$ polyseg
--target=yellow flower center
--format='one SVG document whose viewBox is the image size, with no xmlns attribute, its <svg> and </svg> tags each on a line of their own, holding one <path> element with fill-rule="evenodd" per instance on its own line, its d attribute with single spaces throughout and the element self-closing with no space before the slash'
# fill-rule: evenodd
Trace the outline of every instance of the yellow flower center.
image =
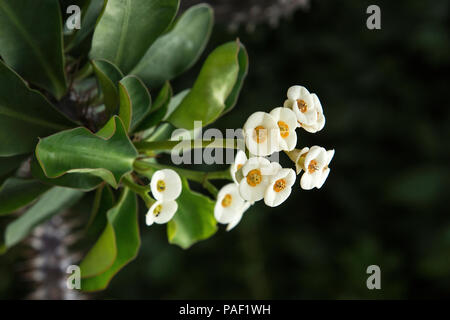
<svg viewBox="0 0 450 320">
<path fill-rule="evenodd" d="M 158 205 L 153 211 L 154 216 L 157 217 L 158 217 L 162 210 L 162 205 Z"/>
<path fill-rule="evenodd" d="M 300 99 L 298 99 L 297 102 L 298 109 L 303 113 L 305 113 L 307 110 L 308 109 L 307 104 L 304 100 Z"/>
<path fill-rule="evenodd" d="M 243 164 L 238 164 L 237 166 L 237 170 L 240 170 L 243 166 Z"/>
<path fill-rule="evenodd" d="M 258 169 L 254 169 L 249 172 L 247 176 L 247 182 L 250 186 L 254 187 L 261 183 L 262 179 L 261 171 Z"/>
<path fill-rule="evenodd" d="M 267 138 L 267 129 L 263 126 L 258 126 L 254 128 L 253 138 L 257 143 L 261 143 L 264 142 Z"/>
<path fill-rule="evenodd" d="M 157 183 L 157 189 L 159 192 L 163 192 L 166 188 L 166 185 L 164 181 L 162 180 L 158 180 Z"/>
<path fill-rule="evenodd" d="M 317 161 L 315 160 L 311 160 L 308 166 L 308 172 L 311 174 L 318 170 L 319 168 L 317 164 Z"/>
<path fill-rule="evenodd" d="M 224 208 L 229 207 L 231 205 L 232 201 L 232 196 L 230 194 L 226 194 L 223 199 L 221 203 Z"/>
<path fill-rule="evenodd" d="M 282 121 L 278 121 L 278 125 L 280 130 L 280 134 L 282 138 L 287 138 L 289 135 L 289 125 Z"/>
<path fill-rule="evenodd" d="M 273 186 L 273 190 L 278 193 L 279 192 L 280 192 L 286 188 L 286 180 L 284 179 L 281 179 L 277 180 Z"/>
</svg>

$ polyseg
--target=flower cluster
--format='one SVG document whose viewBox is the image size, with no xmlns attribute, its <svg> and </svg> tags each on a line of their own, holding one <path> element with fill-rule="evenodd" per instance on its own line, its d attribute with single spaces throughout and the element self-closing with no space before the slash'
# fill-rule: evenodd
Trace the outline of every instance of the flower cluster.
<svg viewBox="0 0 450 320">
<path fill-rule="evenodd" d="M 182 189 L 181 179 L 175 171 L 170 169 L 163 169 L 155 172 L 152 176 L 150 187 L 153 195 L 156 201 L 150 208 L 146 216 L 146 223 L 149 227 L 152 223 L 162 224 L 166 223 L 172 219 L 178 209 L 178 205 L 175 200 L 180 196 Z"/>
<path fill-rule="evenodd" d="M 220 190 L 215 208 L 215 216 L 218 223 L 228 224 L 227 230 L 232 229 L 241 219 L 244 213 L 253 203 L 264 199 L 266 205 L 272 207 L 278 206 L 288 198 L 296 179 L 296 175 L 304 171 L 300 181 L 301 188 L 307 190 L 322 187 L 330 172 L 329 165 L 334 155 L 334 150 L 327 150 L 316 145 L 310 148 L 296 149 L 297 141 L 296 128 L 302 128 L 308 132 L 313 133 L 322 130 L 325 124 L 325 118 L 320 100 L 316 94 L 310 92 L 302 86 L 292 86 L 287 93 L 287 99 L 284 103 L 284 107 L 277 107 L 269 113 L 259 111 L 252 114 L 247 120 L 243 127 L 245 143 L 248 150 L 249 159 L 244 151 L 239 150 L 230 170 L 234 183 L 227 185 Z M 264 157 L 283 150 L 295 164 L 296 170 L 281 167 L 279 163 L 270 161 Z"/>
</svg>

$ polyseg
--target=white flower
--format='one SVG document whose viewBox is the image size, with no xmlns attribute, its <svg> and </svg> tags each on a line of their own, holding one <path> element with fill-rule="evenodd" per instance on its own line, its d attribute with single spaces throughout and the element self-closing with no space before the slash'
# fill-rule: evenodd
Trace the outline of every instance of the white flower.
<svg viewBox="0 0 450 320">
<path fill-rule="evenodd" d="M 279 107 L 272 110 L 270 114 L 274 119 L 276 121 L 279 128 L 279 133 L 281 140 L 281 149 L 286 151 L 290 151 L 294 149 L 297 143 L 297 135 L 295 130 L 297 126 L 296 114 L 292 110 L 288 108 Z"/>
<path fill-rule="evenodd" d="M 325 182 L 330 172 L 330 170 L 329 165 L 334 155 L 335 151 L 334 149 L 332 150 L 330 150 L 326 151 L 327 155 L 327 159 L 325 163 L 325 166 L 323 167 L 321 176 L 319 181 L 317 185 L 317 188 L 321 188 Z"/>
<path fill-rule="evenodd" d="M 146 216 L 146 224 L 149 226 L 153 224 L 153 223 L 162 224 L 166 223 L 172 219 L 176 212 L 178 208 L 178 204 L 174 200 L 170 201 L 156 201 L 150 208 Z"/>
<path fill-rule="evenodd" d="M 296 85 L 289 88 L 287 94 L 288 99 L 284 102 L 284 107 L 291 108 L 296 115 L 298 124 L 300 126 L 309 132 L 314 133 L 321 130 L 325 124 L 325 119 L 320 101 L 316 94 L 311 94 L 305 87 Z"/>
<path fill-rule="evenodd" d="M 320 188 L 323 184 L 328 176 L 329 172 L 328 166 L 334 154 L 334 150 L 327 151 L 323 148 L 318 146 L 312 146 L 309 150 L 304 156 L 303 165 L 302 167 L 305 172 L 302 176 L 300 183 L 301 187 L 306 190 L 309 190 L 315 187 Z"/>
<path fill-rule="evenodd" d="M 264 112 L 254 112 L 247 120 L 243 127 L 243 131 L 247 148 L 248 148 L 251 153 L 257 156 L 266 156 L 280 150 L 280 144 L 281 140 L 279 134 L 278 135 L 279 129 L 277 123 L 273 117 L 269 114 Z"/>
<path fill-rule="evenodd" d="M 317 115 L 317 120 L 311 124 L 304 123 L 300 124 L 299 122 L 299 125 L 307 131 L 311 133 L 314 133 L 319 131 L 322 130 L 325 125 L 325 115 L 324 117 L 322 106 L 316 94 L 312 94 L 314 105 L 316 109 Z"/>
<path fill-rule="evenodd" d="M 294 169 L 281 169 L 272 177 L 271 182 L 265 192 L 264 201 L 267 206 L 274 207 L 279 205 L 285 201 L 289 196 L 296 179 L 296 175 Z"/>
<path fill-rule="evenodd" d="M 228 224 L 226 230 L 229 231 L 235 227 L 241 220 L 246 210 L 250 207 L 250 203 L 242 199 L 239 192 L 239 188 L 237 184 L 231 183 L 226 185 L 220 190 L 218 195 L 217 200 L 214 211 L 214 215 L 217 221 L 223 224 Z"/>
<path fill-rule="evenodd" d="M 304 159 L 306 155 L 306 154 L 309 150 L 308 146 L 300 150 L 299 149 L 295 149 L 289 152 L 286 152 L 286 153 L 289 157 L 295 164 L 296 168 L 296 171 L 297 175 L 302 171 L 304 163 Z"/>
<path fill-rule="evenodd" d="M 231 165 L 230 170 L 231 175 L 235 183 L 239 184 L 240 181 L 237 181 L 236 174 L 237 171 L 242 168 L 246 161 L 247 161 L 247 157 L 244 151 L 240 150 L 238 150 L 233 164 Z"/>
<path fill-rule="evenodd" d="M 228 224 L 232 222 L 241 217 L 245 207 L 247 203 L 241 197 L 239 193 L 238 184 L 231 183 L 226 185 L 220 190 L 218 194 L 217 199 L 214 210 L 214 215 L 217 222 L 224 224 Z"/>
<path fill-rule="evenodd" d="M 243 199 L 252 203 L 253 203 L 262 199 L 266 190 L 271 181 L 271 177 L 282 167 L 277 163 L 270 163 L 270 161 L 264 158 L 260 157 L 254 157 L 250 158 L 242 168 L 243 179 L 241 181 L 239 185 L 239 190 L 240 194 Z"/>
<path fill-rule="evenodd" d="M 152 177 L 150 185 L 152 193 L 156 200 L 166 201 L 175 200 L 178 198 L 181 193 L 182 189 L 182 185 L 181 180 L 178 174 L 174 170 L 170 169 L 163 169 L 155 172 Z"/>
</svg>

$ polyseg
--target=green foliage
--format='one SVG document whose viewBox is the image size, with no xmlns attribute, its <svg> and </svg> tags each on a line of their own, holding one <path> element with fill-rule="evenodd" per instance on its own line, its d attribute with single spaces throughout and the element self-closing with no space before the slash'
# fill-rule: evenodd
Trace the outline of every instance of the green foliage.
<svg viewBox="0 0 450 320">
<path fill-rule="evenodd" d="M 86 239 L 96 240 L 81 263 L 83 290 L 94 291 L 106 288 L 114 275 L 137 255 L 140 246 L 137 195 L 148 208 L 154 201 L 144 180 L 151 178 L 156 169 L 171 167 L 159 155 L 170 150 L 164 144 L 176 127 L 191 128 L 194 120 L 202 120 L 205 125 L 214 121 L 235 105 L 246 74 L 248 61 L 245 49 L 239 41 L 226 43 L 213 51 L 205 61 L 197 80 L 175 95 L 170 83 L 194 65 L 203 53 L 213 29 L 213 10 L 208 4 L 200 4 L 186 10 L 176 19 L 180 0 L 83 0 L 75 3 L 81 7 L 81 30 L 70 30 L 65 23 L 67 6 L 73 3 L 63 0 L 0 0 L 0 216 L 10 214 L 12 221 L 5 229 L 5 241 L 0 248 L 2 252 L 26 238 L 32 229 L 59 212 L 66 210 L 82 198 L 85 192 L 95 192 L 92 214 L 84 229 Z M 192 171 L 175 168 L 180 171 L 184 188 L 178 201 L 179 209 L 167 228 L 169 242 L 185 248 L 212 236 L 217 230 L 214 214 L 214 201 L 201 193 L 191 191 L 188 181 L 194 181 L 213 194 L 215 189 L 202 171 Z M 163 147 L 137 151 L 135 145 L 149 141 L 161 141 Z M 121 197 L 117 202 L 110 186 L 120 190 Z M 156 168 L 138 168 L 140 162 L 151 164 Z M 18 208 L 24 212 L 15 219 Z"/>
<path fill-rule="evenodd" d="M 100 177 L 116 189 L 122 177 L 126 174 L 132 171 L 134 161 L 137 156 L 137 152 L 127 135 L 126 131 L 120 118 L 114 117 L 110 121 L 113 127 L 113 132 L 109 137 L 105 138 L 101 136 L 93 134 L 84 128 L 78 128 L 64 131 L 41 140 L 36 148 L 36 156 L 43 170 L 48 177 L 55 178 L 63 175 L 67 173 L 88 173 Z"/>
<path fill-rule="evenodd" d="M 116 206 L 109 210 L 107 214 L 108 222 L 107 226 L 94 247 L 88 254 L 81 265 L 82 270 L 81 273 L 82 276 L 81 289 L 85 291 L 97 291 L 105 288 L 117 272 L 136 257 L 140 244 L 140 239 L 139 230 L 137 222 L 137 204 L 135 194 L 128 189 L 125 188 Z M 89 277 L 84 278 L 85 272 Z"/>
<path fill-rule="evenodd" d="M 244 47 L 237 41 L 227 43 L 217 48 L 208 56 L 192 89 L 189 93 L 183 100 L 180 105 L 171 115 L 167 120 L 176 126 L 187 129 L 193 129 L 194 125 L 194 121 L 202 121 L 204 125 L 208 125 L 217 119 L 227 108 L 231 108 L 234 104 L 236 99 L 235 97 L 242 83 L 243 76 L 246 72 L 246 63 L 240 61 L 247 58 L 245 54 L 240 55 L 241 50 L 245 51 Z M 239 69 L 244 66 L 245 71 Z"/>
<path fill-rule="evenodd" d="M 112 116 L 116 111 L 117 107 L 119 103 L 118 82 L 123 78 L 123 74 L 116 66 L 109 62 L 105 60 L 93 60 L 92 63 L 93 69 L 96 75 L 102 92 L 107 115 Z"/>
<path fill-rule="evenodd" d="M 133 132 L 134 130 L 147 115 L 150 111 L 151 105 L 151 98 L 148 90 L 141 80 L 135 76 L 127 76 L 119 82 L 120 102 L 120 109 L 119 113 L 120 117 L 124 123 L 127 130 Z"/>
<path fill-rule="evenodd" d="M 8 248 L 18 243 L 25 238 L 34 227 L 45 221 L 58 212 L 63 209 L 66 209 L 77 202 L 83 196 L 83 192 L 72 189 L 58 187 L 54 187 L 46 193 L 29 209 L 21 216 L 19 218 L 8 225 L 5 232 L 5 247 Z"/>
<path fill-rule="evenodd" d="M 120 70 L 127 74 L 132 70 L 144 55 L 153 42 L 165 31 L 172 21 L 178 9 L 179 4 L 179 0 L 109 0 L 96 27 L 92 42 L 92 48 L 90 54 L 91 59 L 106 59 L 118 66 Z"/>
<path fill-rule="evenodd" d="M 202 4 L 192 7 L 183 14 L 169 32 L 158 38 L 145 54 L 142 59 L 130 73 L 140 76 L 149 88 L 160 87 L 166 80 L 171 80 L 192 66 L 197 60 L 205 47 L 210 35 L 213 23 L 213 12 L 211 6 Z"/>
<path fill-rule="evenodd" d="M 190 190 L 187 180 L 182 178 L 183 190 L 177 201 L 179 208 L 173 219 L 168 223 L 167 230 L 168 238 L 170 243 L 176 244 L 185 249 L 188 248 L 198 241 L 206 239 L 212 236 L 217 230 L 217 223 L 214 217 L 214 208 L 215 202 L 203 195 Z"/>
<path fill-rule="evenodd" d="M 24 81 L 12 70 L 0 60 L 0 156 L 12 156 L 31 152 L 34 148 L 37 142 L 38 137 L 42 137 L 67 128 L 73 126 L 73 123 L 55 109 L 42 94 L 35 90 L 30 90 Z"/>
<path fill-rule="evenodd" d="M 0 188 L 0 216 L 6 214 L 11 213 L 29 204 L 33 201 L 39 196 L 43 193 L 47 191 L 50 187 L 44 185 L 38 181 L 33 179 L 23 179 L 12 177 L 5 181 L 3 185 Z"/>
<path fill-rule="evenodd" d="M 66 81 L 64 71 L 64 60 L 62 48 L 62 23 L 58 0 L 31 1 L 25 0 L 6 0 L 0 2 L 0 54 L 6 63 L 22 76 L 34 84 L 48 90 L 57 98 L 61 98 L 66 90 Z"/>
</svg>

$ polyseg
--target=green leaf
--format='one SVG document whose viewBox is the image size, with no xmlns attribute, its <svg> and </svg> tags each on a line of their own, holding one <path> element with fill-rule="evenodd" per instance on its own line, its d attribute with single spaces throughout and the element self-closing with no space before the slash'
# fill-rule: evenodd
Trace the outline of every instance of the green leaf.
<svg viewBox="0 0 450 320">
<path fill-rule="evenodd" d="M 32 176 L 47 185 L 64 187 L 78 189 L 85 191 L 89 191 L 96 188 L 103 183 L 102 179 L 96 176 L 92 175 L 88 173 L 68 173 L 56 178 L 50 178 L 46 176 L 35 157 L 31 162 L 31 172 Z"/>
<path fill-rule="evenodd" d="M 206 239 L 212 236 L 217 230 L 217 223 L 214 217 L 214 210 L 215 202 L 203 195 L 190 190 L 187 180 L 182 177 L 183 185 L 183 192 L 177 200 L 178 205 L 178 209 L 173 219 L 168 224 L 167 230 L 169 242 L 173 244 L 176 244 L 185 249 L 188 248 L 198 241 Z"/>
<path fill-rule="evenodd" d="M 24 81 L 14 71 L 9 68 L 0 60 L 0 156 L 11 156 L 28 153 L 32 151 L 38 141 L 38 137 L 44 137 L 58 131 L 67 129 L 73 126 L 73 123 L 53 107 L 43 95 L 35 90 L 30 90 Z"/>
<path fill-rule="evenodd" d="M 33 179 L 24 179 L 12 177 L 6 180 L 0 188 L 0 216 L 13 212 L 29 204 L 42 194 L 47 191 L 50 187 L 44 185 L 38 181 Z"/>
<path fill-rule="evenodd" d="M 105 106 L 108 116 L 112 116 L 116 112 L 119 102 L 118 83 L 123 77 L 122 72 L 114 65 L 110 62 L 105 60 L 93 60 L 92 63 L 93 69 L 97 77 L 101 91 L 103 95 Z"/>
<path fill-rule="evenodd" d="M 225 102 L 225 106 L 224 113 L 229 112 L 236 104 L 245 79 L 248 73 L 248 55 L 246 51 L 244 46 L 241 44 L 238 55 L 239 71 L 237 80 L 230 94 Z"/>
<path fill-rule="evenodd" d="M 189 8 L 179 19 L 173 28 L 166 34 L 157 39 L 134 69 L 129 73 L 138 75 L 150 88 L 161 86 L 166 81 L 174 78 L 188 69 L 197 61 L 204 49 L 209 39 L 213 23 L 213 10 L 209 5 L 201 4 Z"/>
<path fill-rule="evenodd" d="M 83 196 L 83 192 L 77 190 L 57 187 L 55 187 L 46 193 L 29 209 L 22 215 L 7 226 L 5 233 L 5 247 L 9 248 L 18 243 L 26 237 L 34 227 L 45 221 L 55 214 L 64 209 L 66 209 L 77 202 Z"/>
<path fill-rule="evenodd" d="M 98 134 L 96 135 L 85 128 L 77 128 L 61 132 L 41 140 L 36 148 L 36 156 L 46 176 L 50 178 L 55 178 L 63 175 L 67 173 L 88 173 L 100 177 L 116 189 L 122 177 L 133 170 L 133 163 L 138 154 L 132 143 L 128 137 L 122 122 L 118 116 L 111 118 L 109 127 L 114 125 L 111 137 L 105 137 Z"/>
<path fill-rule="evenodd" d="M 178 9 L 179 4 L 179 0 L 109 0 L 97 25 L 94 33 L 90 55 L 91 59 L 105 59 L 110 61 L 116 65 L 127 75 L 141 59 L 148 49 L 159 36 L 165 31 L 172 21 Z"/>
<path fill-rule="evenodd" d="M 62 26 L 60 8 L 57 0 L 34 1 L 24 0 L 2 0 L 0 4 L 0 54 L 5 62 L 27 80 L 49 91 L 58 99 L 62 97 L 66 90 L 66 81 L 64 71 L 64 62 L 62 44 Z"/>
<path fill-rule="evenodd" d="M 82 264 L 81 271 L 82 278 L 81 287 L 82 291 L 96 291 L 105 289 L 116 273 L 135 258 L 140 247 L 140 240 L 139 229 L 137 221 L 137 202 L 135 194 L 128 189 L 125 188 L 117 205 L 107 212 L 107 216 L 108 220 L 108 224 L 98 241 L 85 259 Z M 89 276 L 107 265 L 113 260 L 112 265 L 105 271 L 95 276 L 85 278 L 85 270 Z M 101 267 L 95 265 L 96 260 Z M 114 246 L 116 254 L 114 259 Z M 114 235 L 114 242 L 112 235 Z"/>
<path fill-rule="evenodd" d="M 119 115 L 125 125 L 126 129 L 131 133 L 147 115 L 150 111 L 151 105 L 151 96 L 143 82 L 135 76 L 127 76 L 119 82 L 120 104 L 120 110 Z"/>
<path fill-rule="evenodd" d="M 194 125 L 194 121 L 202 121 L 204 126 L 208 125 L 217 119 L 227 107 L 227 102 L 233 104 L 236 102 L 238 90 L 236 86 L 240 87 L 243 80 L 238 78 L 244 73 L 240 70 L 239 58 L 241 50 L 245 50 L 243 46 L 237 41 L 227 43 L 218 47 L 208 56 L 192 89 L 177 108 L 167 120 L 177 127 L 188 129 L 193 129 Z M 231 96 L 230 100 L 227 99 Z"/>
<path fill-rule="evenodd" d="M 97 189 L 91 214 L 89 221 L 85 229 L 87 237 L 93 237 L 97 238 L 106 226 L 107 222 L 107 212 L 114 206 L 115 202 L 115 197 L 113 192 L 108 185 L 104 185 Z"/>
<path fill-rule="evenodd" d="M 150 112 L 141 122 L 137 127 L 136 131 L 144 131 L 149 129 L 153 127 L 159 123 L 165 116 L 167 112 L 168 105 L 171 99 L 173 92 L 169 82 L 166 82 L 164 86 L 161 89 L 153 104 Z"/>
<path fill-rule="evenodd" d="M 105 0 L 90 0 L 82 9 L 81 7 L 82 12 L 81 23 L 82 29 L 77 30 L 70 42 L 71 43 L 66 44 L 66 51 L 69 51 L 77 47 L 92 34 L 93 34 L 97 20 L 103 9 L 105 4 Z"/>
<path fill-rule="evenodd" d="M 166 114 L 163 120 L 167 120 L 172 114 L 180 105 L 184 98 L 188 95 L 191 90 L 192 89 L 185 89 L 174 96 L 170 101 L 168 105 Z"/>
</svg>

